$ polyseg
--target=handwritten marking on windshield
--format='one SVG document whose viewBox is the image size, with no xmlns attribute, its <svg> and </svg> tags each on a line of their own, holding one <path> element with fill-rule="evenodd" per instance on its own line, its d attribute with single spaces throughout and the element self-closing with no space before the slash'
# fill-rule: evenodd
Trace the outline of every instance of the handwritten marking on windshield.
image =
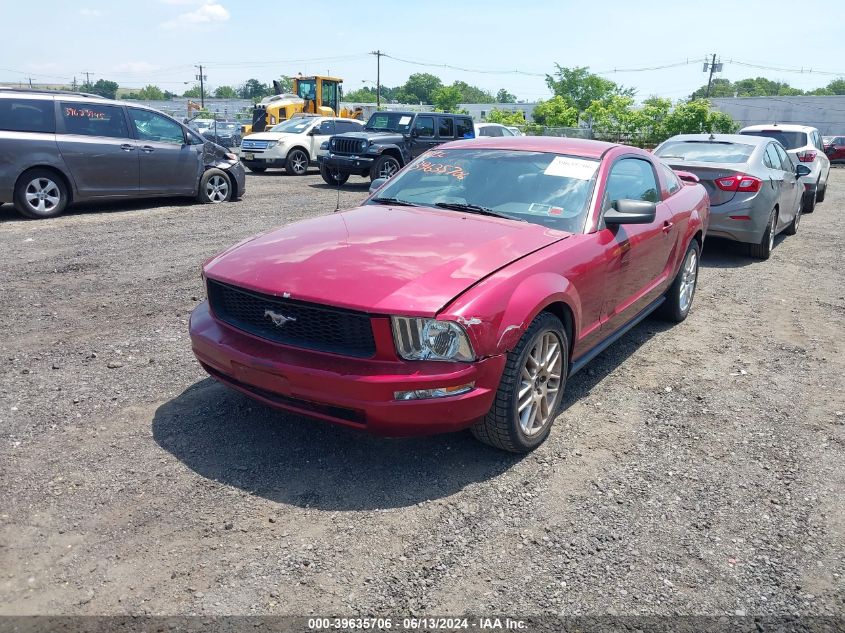
<svg viewBox="0 0 845 633">
<path fill-rule="evenodd" d="M 424 160 L 413 164 L 408 167 L 409 170 L 418 170 L 435 175 L 444 175 L 451 176 L 458 180 L 462 180 L 469 175 L 462 167 L 455 165 L 434 163 Z"/>
</svg>

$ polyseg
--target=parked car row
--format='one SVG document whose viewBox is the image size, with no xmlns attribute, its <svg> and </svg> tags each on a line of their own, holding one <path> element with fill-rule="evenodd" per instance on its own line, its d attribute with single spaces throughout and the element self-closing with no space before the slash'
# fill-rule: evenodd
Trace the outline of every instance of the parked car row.
<svg viewBox="0 0 845 633">
<path fill-rule="evenodd" d="M 214 203 L 236 199 L 245 192 L 245 172 L 236 155 L 208 140 L 169 116 L 143 106 L 80 93 L 22 90 L 0 90 L 0 203 L 12 201 L 19 213 L 32 218 L 57 217 L 71 202 L 163 196 L 192 196 L 203 202 Z"/>
</svg>

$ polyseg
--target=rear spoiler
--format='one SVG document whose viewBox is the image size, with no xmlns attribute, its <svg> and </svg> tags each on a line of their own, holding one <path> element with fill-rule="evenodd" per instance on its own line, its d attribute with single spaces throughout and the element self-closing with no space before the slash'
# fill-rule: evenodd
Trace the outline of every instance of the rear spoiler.
<svg viewBox="0 0 845 633">
<path fill-rule="evenodd" d="M 676 175 L 683 181 L 688 184 L 696 184 L 700 182 L 700 180 L 698 176 L 690 172 L 681 170 L 673 170 Z"/>
</svg>

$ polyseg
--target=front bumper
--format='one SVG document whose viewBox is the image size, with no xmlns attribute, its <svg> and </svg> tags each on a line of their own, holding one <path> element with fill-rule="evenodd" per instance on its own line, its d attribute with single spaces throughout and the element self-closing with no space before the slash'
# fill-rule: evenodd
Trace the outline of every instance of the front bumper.
<svg viewBox="0 0 845 633">
<path fill-rule="evenodd" d="M 246 174 L 244 166 L 241 162 L 237 162 L 228 167 L 227 172 L 234 178 L 236 185 L 236 191 L 237 197 L 241 197 L 245 193 L 246 185 Z"/>
<path fill-rule="evenodd" d="M 324 164 L 328 167 L 343 173 L 361 173 L 370 171 L 375 162 L 375 158 L 367 156 L 348 156 L 329 153 L 318 158 L 320 164 Z"/>
<path fill-rule="evenodd" d="M 356 359 L 284 346 L 239 331 L 214 319 L 207 301 L 199 305 L 191 315 L 189 328 L 194 354 L 208 373 L 223 383 L 273 407 L 382 435 L 395 436 L 422 435 L 455 431 L 466 428 L 487 413 L 492 405 L 506 359 L 504 355 L 490 357 L 474 363 L 408 362 L 398 360 Z M 462 385 L 475 382 L 475 389 L 461 395 L 433 399 L 396 401 L 393 392 Z"/>
</svg>

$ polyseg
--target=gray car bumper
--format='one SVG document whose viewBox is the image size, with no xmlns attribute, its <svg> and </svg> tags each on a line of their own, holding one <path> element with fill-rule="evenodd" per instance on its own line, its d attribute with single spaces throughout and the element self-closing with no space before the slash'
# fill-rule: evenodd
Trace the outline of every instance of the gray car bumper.
<svg viewBox="0 0 845 633">
<path fill-rule="evenodd" d="M 760 243 L 762 239 L 770 218 L 771 210 L 768 206 L 759 205 L 737 206 L 728 204 L 711 207 L 707 236 L 721 237 L 744 243 Z"/>
</svg>

